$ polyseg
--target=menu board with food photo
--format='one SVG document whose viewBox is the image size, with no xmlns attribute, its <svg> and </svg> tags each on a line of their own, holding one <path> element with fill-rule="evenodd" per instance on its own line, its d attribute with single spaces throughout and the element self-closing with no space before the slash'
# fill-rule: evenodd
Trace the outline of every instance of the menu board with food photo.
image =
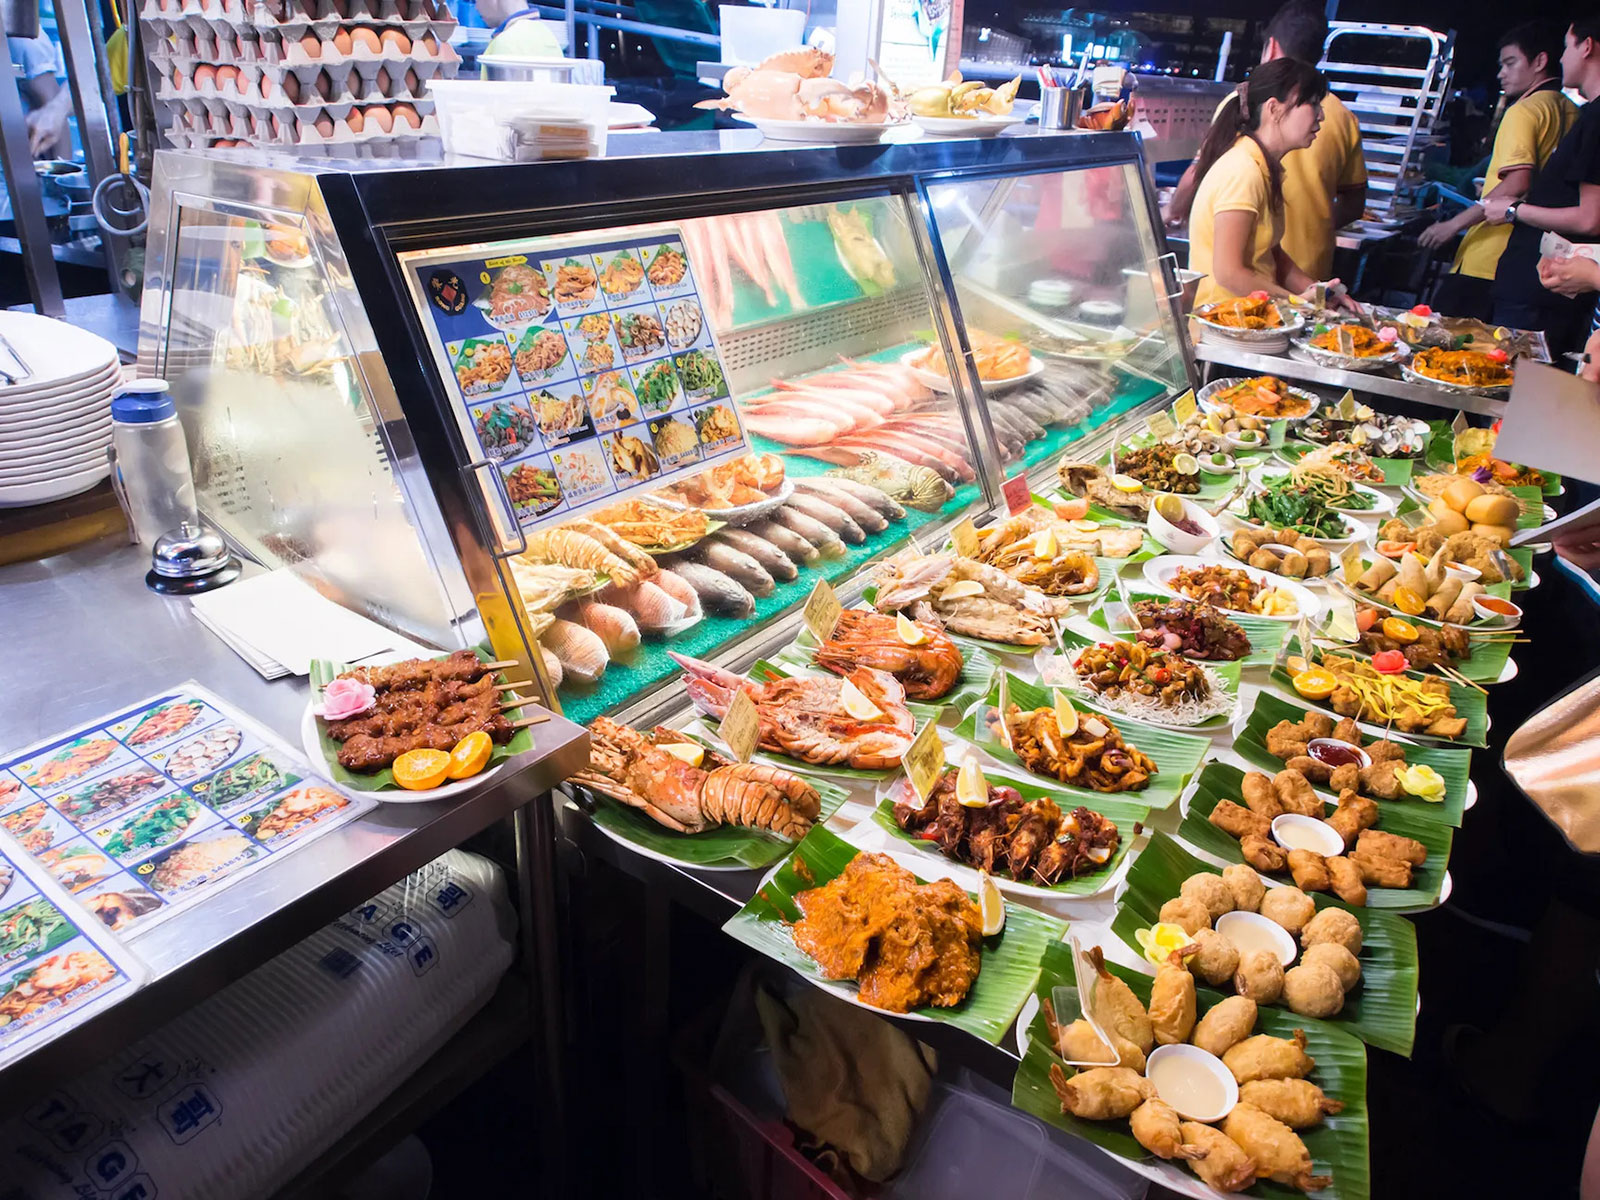
<svg viewBox="0 0 1600 1200">
<path fill-rule="evenodd" d="M 143 964 L 60 891 L 29 856 L 0 834 L 0 1065 L 21 1056 L 135 990 L 147 976 Z"/>
<path fill-rule="evenodd" d="M 636 234 L 538 239 L 478 248 L 478 257 L 459 251 L 432 251 L 406 256 L 418 305 L 426 314 L 436 353 L 458 378 L 447 394 L 462 402 L 457 414 L 505 482 L 506 495 L 523 530 L 545 520 L 569 520 L 625 494 L 644 495 L 749 449 L 724 366 L 679 231 L 657 227 Z M 432 282 L 440 278 L 482 281 L 488 298 L 470 306 L 447 305 Z M 504 314 L 524 315 L 542 306 L 534 317 L 510 325 Z"/>
<path fill-rule="evenodd" d="M 112 930 L 137 932 L 289 848 L 307 842 L 365 811 L 374 801 L 352 799 L 311 773 L 296 756 L 264 730 L 194 684 L 190 683 L 0 761 L 0 826 L 51 879 Z M 94 747 L 98 760 L 82 773 L 66 773 L 59 763 L 83 761 L 86 747 Z M 112 752 L 98 751 L 108 741 Z"/>
</svg>

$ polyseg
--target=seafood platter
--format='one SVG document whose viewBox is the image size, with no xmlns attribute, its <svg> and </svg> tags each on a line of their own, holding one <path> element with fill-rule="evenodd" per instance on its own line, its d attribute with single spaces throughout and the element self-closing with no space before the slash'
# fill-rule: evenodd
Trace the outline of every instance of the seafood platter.
<svg viewBox="0 0 1600 1200">
<path fill-rule="evenodd" d="M 735 67 L 723 77 L 724 97 L 697 102 L 698 108 L 730 112 L 735 119 L 755 126 L 770 140 L 833 144 L 876 143 L 886 130 L 907 124 L 908 105 L 888 80 L 865 80 L 852 84 L 832 77 L 834 55 L 807 47 L 773 54 L 753 67 Z M 991 108 L 1000 108 L 1002 100 L 991 99 Z M 1010 106 L 1009 97 L 1003 101 L 1006 112 Z M 990 89 L 992 98 L 1001 94 Z"/>
</svg>

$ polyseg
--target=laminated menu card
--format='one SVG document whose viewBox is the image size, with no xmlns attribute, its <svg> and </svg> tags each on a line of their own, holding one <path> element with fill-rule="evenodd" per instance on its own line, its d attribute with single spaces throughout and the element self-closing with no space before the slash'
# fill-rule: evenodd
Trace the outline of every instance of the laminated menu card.
<svg viewBox="0 0 1600 1200">
<path fill-rule="evenodd" d="M 403 255 L 406 268 L 456 421 L 470 445 L 498 472 L 517 522 L 524 531 L 547 520 L 563 520 L 691 476 L 749 449 L 681 232 L 674 226 L 650 226 L 581 237 L 539 238 Z"/>
<path fill-rule="evenodd" d="M 316 773 L 268 731 L 192 681 L 0 758 L 0 827 L 26 857 L 112 932 L 137 934 L 181 909 L 201 902 L 244 875 L 338 827 L 376 804 L 371 798 L 348 796 Z"/>
</svg>

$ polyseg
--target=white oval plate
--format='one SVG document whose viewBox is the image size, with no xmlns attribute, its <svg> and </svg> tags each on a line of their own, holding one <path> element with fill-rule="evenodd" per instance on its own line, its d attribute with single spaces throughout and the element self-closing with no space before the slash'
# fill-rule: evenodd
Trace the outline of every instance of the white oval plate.
<svg viewBox="0 0 1600 1200">
<path fill-rule="evenodd" d="M 1187 556 L 1161 556 L 1146 561 L 1142 572 L 1147 583 L 1166 594 L 1186 598 L 1169 586 L 1167 581 L 1183 568 L 1223 567 L 1240 570 L 1265 587 L 1289 592 L 1295 598 L 1299 611 L 1293 615 L 1264 618 L 1286 622 L 1297 621 L 1303 616 L 1314 620 L 1323 607 L 1318 597 L 1302 584 L 1296 581 L 1267 573 L 1242 563 Z M 1245 614 L 1259 616 L 1265 614 Z"/>
<path fill-rule="evenodd" d="M 1022 123 L 1023 118 L 1012 115 L 1001 116 L 987 115 L 965 118 L 928 117 L 913 115 L 911 121 L 927 134 L 954 137 L 992 137 L 1010 126 Z"/>
<path fill-rule="evenodd" d="M 1045 365 L 1038 357 L 1030 352 L 1029 369 L 1021 375 L 1003 380 L 982 380 L 982 385 L 986 393 L 997 393 L 1007 391 L 1031 381 L 1044 371 Z M 950 380 L 945 376 L 912 365 L 911 360 L 923 354 L 923 348 L 906 352 L 899 361 L 909 368 L 918 379 L 932 390 L 944 394 L 951 394 L 953 390 Z"/>
<path fill-rule="evenodd" d="M 464 780 L 456 781 L 431 789 L 415 791 L 398 788 L 389 790 L 353 791 L 357 796 L 367 796 L 384 803 L 411 804 L 430 802 L 459 796 L 480 787 L 502 768 L 507 760 L 487 766 L 479 775 Z M 302 748 L 310 762 L 328 770 L 329 766 L 320 742 L 320 734 L 312 703 L 308 701 L 302 717 L 301 728 Z"/>
<path fill-rule="evenodd" d="M 43 503 L 66 498 L 88 490 L 110 474 L 109 464 L 103 461 L 99 465 L 78 473 L 26 484 L 0 484 L 0 507 L 18 507 Z"/>
<path fill-rule="evenodd" d="M 1345 517 L 1358 520 L 1388 516 L 1396 509 L 1398 500 L 1371 486 L 1351 481 L 1351 489 L 1370 495 L 1375 501 L 1375 507 L 1369 510 L 1357 511 L 1342 509 L 1335 510 Z M 1275 478 L 1290 474 L 1289 468 L 1268 463 L 1251 471 L 1248 479 L 1253 485 L 1265 487 L 1264 478 L 1268 476 Z"/>
<path fill-rule="evenodd" d="M 740 112 L 733 112 L 732 119 L 753 125 L 767 138 L 772 140 L 821 144 L 865 144 L 878 142 L 885 132 L 906 126 L 908 122 L 884 122 L 880 123 L 832 122 L 817 120 L 785 120 L 753 117 Z"/>
</svg>

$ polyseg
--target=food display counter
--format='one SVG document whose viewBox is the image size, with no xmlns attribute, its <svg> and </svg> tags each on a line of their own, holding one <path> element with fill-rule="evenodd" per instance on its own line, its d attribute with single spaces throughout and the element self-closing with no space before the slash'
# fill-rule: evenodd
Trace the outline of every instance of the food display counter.
<svg viewBox="0 0 1600 1200">
<path fill-rule="evenodd" d="M 1494 617 L 1442 618 L 1538 582 L 1528 552 L 1503 557 L 1502 525 L 1539 522 L 1543 496 L 1455 476 L 1466 449 L 1442 423 L 1403 461 L 1313 447 L 1282 422 L 1197 427 L 1196 364 L 1137 137 L 1106 133 L 804 148 L 769 142 L 736 155 L 714 134 L 629 138 L 628 155 L 577 163 L 459 166 L 159 155 L 145 332 L 191 431 L 203 512 L 268 566 L 292 565 L 356 609 L 439 646 L 486 644 L 592 739 L 587 764 L 570 764 L 556 825 L 577 856 L 613 865 L 839 998 L 871 1009 L 1009 1090 L 1017 1107 L 1108 1152 L 1131 1173 L 1203 1197 L 1252 1155 L 1298 1185 L 1367 1196 L 1367 1054 L 1411 1052 L 1419 973 L 1411 914 L 1447 896 L 1450 840 L 1474 798 L 1466 747 L 1485 744 L 1485 684 L 1511 675 L 1510 634 Z M 1151 980 L 1181 997 L 1165 1009 L 1164 1040 L 1197 1042 L 1248 1083 L 1293 1076 L 1309 1044 L 1320 1096 L 1299 1137 L 1244 1112 L 1188 1124 L 1126 1120 L 1157 1085 L 1143 1073 Z M 865 891 L 925 931 L 936 961 L 851 952 L 838 936 Z M 660 918 L 627 990 L 647 1038 L 665 1030 L 671 966 Z M 1134 1033 L 1114 1075 L 1089 1072 L 1076 985 L 1094 976 L 1100 1028 Z M 642 1112 L 667 1108 L 644 1064 L 628 1086 Z M 1212 1145 L 1210 1168 L 1162 1161 L 1193 1138 Z M 1271 831 L 1285 812 L 1313 827 L 1289 853 Z M 1301 961 L 1293 933 L 1339 945 Z M 608 1036 L 573 1013 L 572 1045 Z M 1489 582 L 1444 578 L 1453 555 Z"/>
</svg>

